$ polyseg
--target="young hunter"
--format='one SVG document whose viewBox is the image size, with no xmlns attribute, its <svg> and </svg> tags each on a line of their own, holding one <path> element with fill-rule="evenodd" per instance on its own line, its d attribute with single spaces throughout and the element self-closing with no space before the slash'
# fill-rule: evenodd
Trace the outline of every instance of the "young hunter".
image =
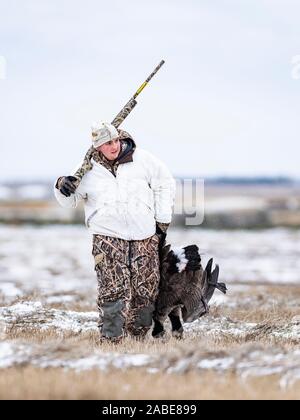
<svg viewBox="0 0 300 420">
<path fill-rule="evenodd" d="M 92 167 L 83 177 L 76 189 L 76 178 L 72 176 L 59 177 L 55 185 L 55 196 L 62 207 L 76 207 L 80 201 L 84 202 L 86 226 L 93 236 L 93 253 L 98 283 L 98 293 L 97 304 L 99 312 L 99 325 L 101 340 L 116 342 L 129 335 L 139 339 L 144 338 L 152 323 L 152 317 L 160 279 L 159 250 L 160 237 L 165 233 L 171 221 L 175 192 L 175 180 L 165 165 L 149 152 L 137 147 L 133 139 L 126 131 L 118 129 L 108 123 L 102 122 L 92 128 L 92 142 L 93 146 Z"/>
</svg>

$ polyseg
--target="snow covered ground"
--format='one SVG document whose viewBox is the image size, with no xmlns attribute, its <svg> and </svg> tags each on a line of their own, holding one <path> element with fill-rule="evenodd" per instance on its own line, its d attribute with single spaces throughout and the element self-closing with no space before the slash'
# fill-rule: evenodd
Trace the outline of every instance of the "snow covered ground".
<svg viewBox="0 0 300 420">
<path fill-rule="evenodd" d="M 283 389 L 293 385 L 296 381 L 300 380 L 300 350 L 283 351 L 275 348 L 266 350 L 259 345 L 247 348 L 242 351 L 211 353 L 192 350 L 188 354 L 180 353 L 170 356 L 139 354 L 124 354 L 116 352 L 104 353 L 98 350 L 91 354 L 86 353 L 76 357 L 69 357 L 67 353 L 61 355 L 61 346 L 51 346 L 43 344 L 32 344 L 9 342 L 0 342 L 0 369 L 30 364 L 35 367 L 46 368 L 54 368 L 74 369 L 78 372 L 93 369 L 108 371 L 113 368 L 118 369 L 143 368 L 150 373 L 155 373 L 162 371 L 168 374 L 183 374 L 189 372 L 211 370 L 221 373 L 228 371 L 237 373 L 243 378 L 254 376 L 280 375 L 279 384 Z"/>
<path fill-rule="evenodd" d="M 0 229 L 0 303 L 9 304 L 17 298 L 35 293 L 42 294 L 45 300 L 49 302 L 88 300 L 93 305 L 96 291 L 96 283 L 91 252 L 91 239 L 85 228 L 80 226 L 54 226 L 35 228 L 29 226 L 21 227 L 11 227 L 2 225 Z M 296 230 L 276 229 L 261 231 L 218 231 L 199 229 L 182 230 L 178 229 L 171 229 L 167 240 L 175 246 L 197 243 L 201 251 L 204 265 L 212 255 L 222 270 L 220 274 L 222 280 L 230 284 L 247 282 L 260 283 L 300 284 L 300 231 Z"/>
<path fill-rule="evenodd" d="M 35 367 L 46 368 L 50 367 L 80 370 L 98 369 L 106 371 L 112 368 L 116 369 L 143 368 L 148 372 L 155 373 L 160 372 L 181 374 L 197 370 L 212 370 L 218 372 L 228 371 L 238 373 L 243 379 L 252 376 L 259 376 L 278 375 L 281 388 L 285 388 L 292 385 L 300 379 L 300 350 L 299 346 L 288 351 L 276 346 L 268 347 L 257 344 L 242 347 L 233 351 L 212 351 L 208 352 L 192 349 L 181 349 L 171 354 L 156 354 L 104 352 L 96 348 L 82 348 L 75 352 L 67 348 L 62 352 L 62 344 L 57 345 L 41 343 L 30 343 L 23 340 L 1 340 L 0 345 L 0 368 L 31 365 Z M 56 331 L 58 335 L 63 335 L 67 331 L 75 334 L 93 332 L 97 332 L 97 312 L 76 312 L 44 308 L 40 302 L 24 302 L 8 307 L 1 307 L 0 312 L 0 331 L 2 338 L 10 328 L 19 329 L 28 333 L 36 331 L 44 332 L 48 330 Z M 232 339 L 247 341 L 262 336 L 266 339 L 272 339 L 279 343 L 300 343 L 300 318 L 296 317 L 289 323 L 282 322 L 276 325 L 239 322 L 222 317 L 217 319 L 206 317 L 185 326 L 187 336 L 206 337 L 216 340 L 226 336 L 227 340 Z"/>
<path fill-rule="evenodd" d="M 157 354 L 151 351 L 135 352 L 135 348 L 128 352 L 103 351 L 95 346 L 82 346 L 76 354 L 66 347 L 65 351 L 59 351 L 58 345 L 24 338 L 47 333 L 60 337 L 97 336 L 96 281 L 91 253 L 91 239 L 85 228 L 80 226 L 18 227 L 0 226 L 0 369 L 15 366 L 59 367 L 79 371 L 88 369 L 143 368 L 148 372 L 185 373 L 194 370 L 212 370 L 218 372 L 234 372 L 242 377 L 278 375 L 281 388 L 289 386 L 300 380 L 300 294 L 294 293 L 300 286 L 300 232 L 296 230 L 275 229 L 262 231 L 217 231 L 198 229 L 185 230 L 177 229 L 170 230 L 168 241 L 175 246 L 197 243 L 202 253 L 204 265 L 211 256 L 221 267 L 221 280 L 227 283 L 229 293 L 225 297 L 217 290 L 212 301 L 213 314 L 185 326 L 185 338 L 201 343 L 205 339 L 216 343 L 229 342 L 234 343 L 233 347 L 220 351 L 218 346 L 210 352 L 182 346 L 176 350 L 176 354 Z M 258 312 L 269 314 L 268 319 L 255 321 L 237 318 L 241 311 Z M 274 286 L 276 294 L 264 293 Z M 281 319 L 281 309 L 287 316 Z"/>
<path fill-rule="evenodd" d="M 198 245 L 203 256 L 205 263 L 211 256 L 220 265 L 221 271 L 221 276 L 223 280 L 231 283 L 251 282 L 258 283 L 289 283 L 300 284 L 300 230 L 292 230 L 280 228 L 265 230 L 235 230 L 231 231 L 225 230 L 205 230 L 200 228 L 183 231 L 176 229 L 170 232 L 168 239 L 172 244 L 180 245 L 181 244 L 186 245 L 194 243 Z"/>
</svg>

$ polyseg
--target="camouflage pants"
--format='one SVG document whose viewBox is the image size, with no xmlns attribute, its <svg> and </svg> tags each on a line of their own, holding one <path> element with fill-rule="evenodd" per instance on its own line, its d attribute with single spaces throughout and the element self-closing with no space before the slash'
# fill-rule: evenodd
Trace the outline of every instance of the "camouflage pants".
<svg viewBox="0 0 300 420">
<path fill-rule="evenodd" d="M 143 338 L 151 327 L 155 300 L 157 296 L 160 277 L 159 273 L 158 236 L 154 235 L 144 240 L 131 241 L 100 235 L 93 235 L 93 255 L 95 259 L 95 270 L 97 274 L 98 286 L 98 295 L 97 304 L 100 317 L 99 326 L 102 339 L 116 341 L 128 335 Z"/>
</svg>

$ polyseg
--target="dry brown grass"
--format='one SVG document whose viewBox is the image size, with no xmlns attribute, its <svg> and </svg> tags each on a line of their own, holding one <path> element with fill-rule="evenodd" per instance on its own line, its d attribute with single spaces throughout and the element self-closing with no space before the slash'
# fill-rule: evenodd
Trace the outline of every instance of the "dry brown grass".
<svg viewBox="0 0 300 420">
<path fill-rule="evenodd" d="M 225 316 L 239 321 L 248 322 L 261 322 L 279 319 L 288 321 L 293 317 L 300 314 L 300 287 L 297 285 L 277 285 L 242 283 L 248 290 L 235 292 L 233 287 L 228 286 L 229 290 L 228 295 L 228 301 L 236 301 L 236 307 L 223 305 L 211 308 L 211 315 L 216 316 Z M 80 312 L 86 312 L 97 311 L 95 299 L 82 295 L 71 293 L 67 294 L 76 296 L 76 301 L 70 302 L 44 303 L 47 296 L 42 296 L 36 292 L 32 294 L 23 296 L 22 299 L 17 299 L 9 304 L 0 301 L 2 306 L 10 306 L 25 301 L 41 301 L 44 307 L 48 308 Z M 245 304 L 245 299 L 249 300 Z"/>
<path fill-rule="evenodd" d="M 206 349 L 213 347 L 216 350 L 224 350 L 231 346 L 238 346 L 239 344 L 232 341 L 228 343 L 223 340 L 215 340 L 211 338 L 188 337 L 184 340 L 180 341 L 170 336 L 164 340 L 156 340 L 149 336 L 143 341 L 135 340 L 129 337 L 122 342 L 117 344 L 113 344 L 108 342 L 99 342 L 99 333 L 93 332 L 75 335 L 71 332 L 66 334 L 62 337 L 57 336 L 57 331 L 53 330 L 42 331 L 38 330 L 26 330 L 12 329 L 6 332 L 6 339 L 12 340 L 16 340 L 28 343 L 46 344 L 50 347 L 60 346 L 62 345 L 69 349 L 82 347 L 87 350 L 92 350 L 96 349 L 102 352 L 134 353 L 153 354 L 162 354 L 171 353 L 183 348 L 194 348 L 194 347 Z"/>
<path fill-rule="evenodd" d="M 300 316 L 300 287 L 289 285 L 248 285 L 248 289 L 244 291 L 234 291 L 229 289 L 228 302 L 235 302 L 237 306 L 224 305 L 212 307 L 209 314 L 214 317 L 227 317 L 235 321 L 257 323 L 265 324 L 288 323 L 296 316 Z M 24 339 L 29 342 L 46 342 L 50 340 L 60 339 L 80 342 L 85 345 L 92 347 L 99 346 L 98 338 L 98 332 L 82 332 L 77 334 L 71 331 L 62 332 L 51 329 L 44 331 L 38 328 L 20 328 L 13 325 L 6 330 L 6 337 L 10 339 Z M 120 351 L 127 351 L 127 348 L 149 352 L 156 352 L 160 348 L 164 348 L 177 346 L 178 342 L 168 337 L 167 342 L 154 341 L 150 338 L 144 343 L 137 343 L 129 339 L 123 344 L 117 346 Z M 83 302 L 46 304 L 45 303 L 44 308 L 51 308 L 76 311 L 95 311 L 96 308 Z M 224 335 L 213 340 L 214 345 L 222 346 L 223 345 L 227 347 L 236 344 L 240 344 L 246 341 L 252 340 L 250 336 L 246 340 L 241 337 L 233 337 Z M 190 335 L 186 335 L 184 342 L 187 347 L 194 342 L 202 341 L 200 336 L 194 337 Z M 32 295 L 21 300 L 30 300 L 35 301 L 42 300 L 42 296 Z M 259 342 L 270 342 L 269 337 L 260 335 Z M 100 346 L 105 349 L 106 344 Z M 109 344 L 107 347 L 109 352 L 110 347 Z M 166 325 L 167 331 L 170 326 Z"/>
<path fill-rule="evenodd" d="M 26 330 L 12 329 L 6 332 L 6 339 L 21 341 L 27 343 L 47 344 L 52 347 L 63 345 L 70 350 L 82 348 L 89 351 L 98 350 L 105 353 L 113 352 L 124 353 L 163 354 L 170 354 L 183 349 L 200 349 L 203 351 L 208 351 L 213 348 L 215 352 L 233 350 L 239 348 L 245 344 L 249 345 L 258 343 L 265 347 L 272 345 L 277 345 L 284 350 L 288 350 L 295 347 L 295 340 L 284 340 L 276 339 L 263 334 L 257 334 L 244 337 L 236 337 L 224 335 L 213 337 L 194 335 L 188 335 L 182 340 L 178 340 L 174 338 L 169 334 L 164 340 L 159 340 L 153 339 L 150 334 L 144 341 L 138 341 L 128 337 L 123 342 L 116 344 L 112 344 L 108 342 L 100 342 L 98 333 L 94 332 L 75 334 L 72 332 L 68 332 L 59 337 L 57 331 L 53 330 L 42 331 L 38 330 Z"/>
<path fill-rule="evenodd" d="M 183 376 L 160 374 L 152 374 L 137 370 L 123 371 L 112 371 L 108 373 L 92 371 L 82 373 L 68 372 L 56 369 L 41 370 L 34 367 L 14 368 L 3 370 L 0 377 L 0 399 L 100 399 L 104 400 L 125 399 L 164 399 L 168 400 L 187 399 L 300 399 L 300 383 L 295 384 L 293 388 L 286 390 L 280 390 L 278 383 L 278 378 L 274 377 L 250 379 L 246 381 L 241 380 L 232 374 L 225 374 L 221 377 L 213 373 L 189 373 Z"/>
<path fill-rule="evenodd" d="M 279 389 L 279 377 L 273 376 L 258 377 L 244 381 L 237 375 L 229 372 L 225 373 L 194 371 L 179 375 L 168 374 L 163 371 L 151 375 L 144 369 L 110 370 L 108 374 L 95 369 L 79 373 L 53 368 L 42 369 L 31 366 L 2 369 L 0 377 L 0 398 L 5 399 L 300 399 L 300 380 L 287 390 Z M 6 334 L 5 339 L 43 345 L 49 352 L 66 359 L 92 352 L 96 349 L 104 353 L 109 352 L 120 353 L 153 354 L 175 359 L 190 352 L 225 352 L 230 353 L 239 350 L 247 351 L 247 346 L 258 345 L 268 347 L 273 344 L 261 334 L 254 338 L 243 339 L 225 335 L 217 338 L 188 334 L 182 342 L 170 337 L 165 341 L 153 340 L 151 336 L 143 342 L 136 341 L 129 338 L 119 345 L 99 343 L 98 332 L 79 333 L 67 332 L 61 337 L 56 330 L 22 329 L 12 327 Z M 288 322 L 295 316 L 300 315 L 300 288 L 296 286 L 253 285 L 247 290 L 229 293 L 230 300 L 238 304 L 232 307 L 224 305 L 212 308 L 211 316 L 228 317 L 235 321 L 274 324 Z M 75 303 L 46 305 L 49 308 L 58 308 L 66 310 L 79 310 L 94 311 L 96 308 L 80 302 Z M 279 346 L 284 351 L 299 348 L 299 344 L 287 340 Z M 34 301 L 41 300 L 41 296 L 34 295 L 29 298 Z"/>
<path fill-rule="evenodd" d="M 236 307 L 223 305 L 211 308 L 211 315 L 216 316 L 225 316 L 238 321 L 259 323 L 266 322 L 289 322 L 295 316 L 300 315 L 300 287 L 297 285 L 267 285 L 249 285 L 249 290 L 230 294 L 229 288 L 229 298 L 236 302 Z"/>
<path fill-rule="evenodd" d="M 251 309 L 241 308 L 215 308 L 211 311 L 211 315 L 217 317 L 222 317 L 220 316 L 228 317 L 233 320 L 249 323 L 253 323 L 282 322 L 287 322 L 291 321 L 294 316 L 300 315 L 300 309 L 284 307 L 280 304 L 276 304 L 271 308 L 255 308 Z"/>
</svg>

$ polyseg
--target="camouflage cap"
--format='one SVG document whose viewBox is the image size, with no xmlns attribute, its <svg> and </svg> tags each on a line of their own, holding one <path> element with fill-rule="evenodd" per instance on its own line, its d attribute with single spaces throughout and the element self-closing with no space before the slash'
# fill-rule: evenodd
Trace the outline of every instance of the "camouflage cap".
<svg viewBox="0 0 300 420">
<path fill-rule="evenodd" d="M 101 122 L 92 124 L 92 143 L 94 148 L 97 148 L 105 143 L 118 138 L 119 134 L 117 130 L 112 124 L 105 122 L 101 121 Z"/>
</svg>

